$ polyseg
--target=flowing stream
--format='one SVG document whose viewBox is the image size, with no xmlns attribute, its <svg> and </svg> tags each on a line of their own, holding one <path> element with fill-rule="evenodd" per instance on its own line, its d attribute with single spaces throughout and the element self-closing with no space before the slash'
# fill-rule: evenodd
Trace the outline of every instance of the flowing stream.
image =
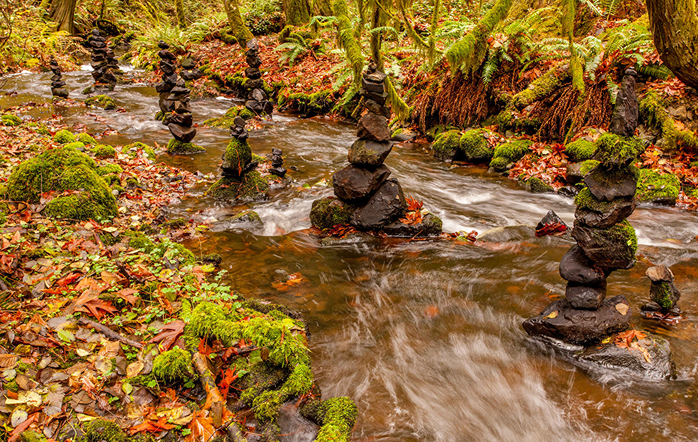
<svg viewBox="0 0 698 442">
<path fill-rule="evenodd" d="M 187 243 L 196 253 L 220 252 L 234 288 L 245 294 L 302 308 L 309 323 L 314 368 L 325 397 L 348 395 L 356 401 L 360 412 L 353 441 L 593 441 L 698 440 L 698 418 L 694 412 L 695 374 L 698 365 L 697 294 L 698 252 L 696 214 L 665 207 L 641 206 L 629 219 L 638 231 L 641 258 L 632 270 L 615 272 L 609 279 L 609 297 L 624 294 L 633 307 L 633 326 L 656 332 L 670 341 L 679 376 L 676 381 L 648 382 L 605 371 L 584 372 L 556 358 L 525 334 L 521 322 L 564 294 L 565 282 L 558 276 L 558 263 L 570 244 L 546 238 L 471 245 L 445 240 L 412 241 L 392 240 L 323 246 L 318 238 L 307 231 L 312 200 L 332 194 L 332 189 L 312 186 L 347 164 L 346 151 L 355 138 L 354 127 L 320 118 L 305 120 L 285 115 L 276 115 L 259 130 L 251 131 L 249 142 L 256 154 L 267 155 L 274 146 L 282 149 L 294 184 L 274 191 L 268 202 L 250 205 L 263 218 L 263 227 L 231 225 L 227 220 L 242 208 L 219 205 L 203 195 L 204 184 L 171 209 L 171 217 L 183 216 L 213 223 L 205 240 Z M 452 166 L 433 160 L 421 145 L 397 145 L 386 162 L 406 191 L 443 219 L 445 231 L 485 231 L 495 227 L 536 224 L 551 208 L 569 224 L 573 223 L 574 201 L 557 195 L 530 195 L 515 182 L 489 173 L 482 168 Z M 68 124 L 83 124 L 91 134 L 113 129 L 119 133 L 103 137 L 104 144 L 122 144 L 136 141 L 166 143 L 171 137 L 166 127 L 152 119 L 158 108 L 155 89 L 144 85 L 118 86 L 112 97 L 126 112 L 79 108 L 40 108 L 27 112 L 33 116 L 62 114 Z M 671 265 L 679 285 L 685 319 L 676 327 L 667 328 L 639 318 L 639 306 L 649 300 L 649 282 L 643 274 L 650 263 Z M 195 142 L 209 150 L 206 154 L 188 157 L 161 156 L 158 160 L 189 170 L 218 175 L 220 158 L 230 137 L 228 130 L 200 127 Z M 8 78 L 1 90 L 0 107 L 50 101 L 49 74 L 19 74 Z M 223 114 L 235 102 L 227 99 L 208 99 L 191 103 L 196 122 Z M 74 98 L 93 80 L 85 70 L 63 74 Z M 303 275 L 303 283 L 281 292 L 271 284 L 296 271 Z"/>
</svg>

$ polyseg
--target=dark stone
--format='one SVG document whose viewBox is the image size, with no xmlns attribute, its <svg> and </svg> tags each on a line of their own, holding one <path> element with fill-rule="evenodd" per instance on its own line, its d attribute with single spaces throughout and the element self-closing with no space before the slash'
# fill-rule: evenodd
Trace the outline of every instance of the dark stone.
<svg viewBox="0 0 698 442">
<path fill-rule="evenodd" d="M 66 85 L 66 82 L 61 80 L 62 81 L 55 81 L 51 83 L 52 88 L 60 88 Z"/>
<path fill-rule="evenodd" d="M 591 192 L 598 200 L 610 202 L 617 198 L 632 198 L 636 192 L 637 182 L 636 176 L 631 173 L 624 173 L 620 171 L 612 173 L 606 170 L 602 167 L 597 167 L 584 178 L 585 183 Z"/>
<path fill-rule="evenodd" d="M 377 229 L 404 215 L 407 208 L 407 204 L 401 187 L 399 183 L 396 179 L 387 179 L 363 207 L 358 208 L 351 216 L 351 224 L 359 230 L 368 230 Z"/>
<path fill-rule="evenodd" d="M 248 66 L 255 68 L 259 68 L 260 65 L 261 67 L 262 62 L 261 58 L 256 55 L 254 55 L 250 56 L 249 53 L 246 57 L 246 62 Z"/>
<path fill-rule="evenodd" d="M 594 269 L 591 262 L 584 253 L 582 248 L 578 245 L 573 245 L 563 257 L 560 263 L 559 270 L 560 276 L 565 280 L 579 284 L 592 285 L 598 285 L 606 282 L 606 274 L 602 271 Z"/>
<path fill-rule="evenodd" d="M 285 168 L 281 166 L 275 166 L 277 167 L 273 167 L 269 168 L 269 172 L 272 174 L 282 177 L 284 177 L 286 173 L 287 172 Z"/>
<path fill-rule="evenodd" d="M 370 167 L 376 167 L 382 164 L 392 150 L 392 142 L 389 141 L 380 143 L 373 141 L 361 139 L 357 139 L 351 146 L 348 153 L 348 159 L 350 163 L 357 166 Z"/>
<path fill-rule="evenodd" d="M 528 319 L 523 322 L 524 329 L 530 336 L 545 336 L 561 340 L 568 343 L 582 345 L 594 343 L 599 341 L 610 334 L 627 329 L 631 313 L 628 301 L 620 295 L 604 301 L 601 307 L 595 311 L 576 309 L 565 299 L 553 302 L 539 315 Z"/>
<path fill-rule="evenodd" d="M 192 81 L 200 78 L 204 75 L 203 74 L 200 69 L 196 68 L 198 69 L 186 70 L 182 71 L 180 74 L 182 78 L 186 81 Z"/>
<path fill-rule="evenodd" d="M 174 73 L 175 71 L 175 66 L 172 64 L 165 61 L 161 61 L 159 65 L 161 69 L 165 75 L 170 75 Z"/>
<path fill-rule="evenodd" d="M 255 170 L 259 163 L 257 162 L 259 161 L 252 161 L 248 163 L 247 164 L 242 171 L 242 174 L 243 176 L 252 171 Z"/>
<path fill-rule="evenodd" d="M 628 269 L 634 266 L 636 261 L 635 256 L 635 249 L 630 243 L 632 238 L 627 238 L 623 235 L 616 235 L 615 229 L 602 229 L 590 227 L 576 222 L 571 234 L 577 241 L 585 254 L 595 266 L 606 271 L 618 269 Z"/>
<path fill-rule="evenodd" d="M 594 364 L 614 371 L 623 370 L 648 379 L 676 379 L 676 370 L 669 343 L 663 338 L 643 330 L 644 338 L 633 341 L 630 347 L 616 345 L 616 338 L 623 341 L 624 337 L 612 336 L 609 342 L 588 347 L 578 356 L 578 360 Z"/>
<path fill-rule="evenodd" d="M 245 104 L 246 108 L 253 112 L 260 115 L 264 113 L 265 106 L 265 102 L 261 102 L 256 100 L 248 100 Z"/>
<path fill-rule="evenodd" d="M 393 222 L 382 227 L 380 231 L 391 237 L 408 238 L 417 238 L 439 236 L 442 232 L 442 223 L 441 219 L 430 213 L 428 213 L 422 217 L 422 221 L 416 225 L 405 224 L 399 220 Z"/>
<path fill-rule="evenodd" d="M 649 278 L 651 282 L 650 291 L 650 297 L 652 301 L 660 306 L 662 312 L 666 312 L 676 307 L 681 295 L 674 283 L 674 276 L 670 269 L 665 265 L 647 268 L 646 274 Z"/>
<path fill-rule="evenodd" d="M 604 283 L 598 286 L 580 285 L 570 282 L 566 288 L 566 298 L 575 309 L 597 310 L 602 304 L 606 295 L 606 284 Z"/>
<path fill-rule="evenodd" d="M 171 91 L 172 85 L 164 82 L 160 82 L 155 85 L 155 89 L 157 93 L 162 93 Z"/>
<path fill-rule="evenodd" d="M 390 107 L 383 105 L 379 104 L 375 101 L 370 99 L 365 99 L 364 104 L 365 108 L 370 112 L 380 115 L 384 116 L 386 119 L 390 119 L 391 115 L 391 111 Z"/>
<path fill-rule="evenodd" d="M 536 226 L 536 230 L 541 230 L 547 225 L 560 225 L 567 226 L 564 222 L 554 211 L 550 210 L 547 213 Z"/>
<path fill-rule="evenodd" d="M 184 126 L 191 127 L 193 123 L 193 117 L 191 113 L 176 113 L 172 112 L 167 114 L 163 120 L 163 125 L 168 125 L 172 123 Z"/>
<path fill-rule="evenodd" d="M 362 80 L 362 93 L 364 94 L 368 92 L 372 92 L 376 93 L 381 94 L 385 91 L 385 84 L 382 82 L 378 82 L 370 81 L 365 76 Z"/>
<path fill-rule="evenodd" d="M 631 199 L 617 198 L 611 202 L 598 205 L 599 210 L 595 211 L 585 208 L 578 207 L 575 212 L 575 216 L 578 222 L 591 227 L 602 228 L 608 228 L 628 218 L 634 211 L 636 206 L 635 201 Z"/>
<path fill-rule="evenodd" d="M 166 60 L 175 61 L 177 57 L 168 50 L 162 50 L 158 52 L 158 55 L 162 60 Z"/>
<path fill-rule="evenodd" d="M 245 69 L 245 76 L 248 78 L 252 79 L 256 79 L 261 78 L 262 74 L 260 70 L 258 68 L 254 67 L 249 67 Z"/>
<path fill-rule="evenodd" d="M 568 164 L 567 168 L 566 179 L 566 183 L 571 186 L 574 186 L 579 183 L 583 180 L 584 176 L 581 171 L 583 163 L 581 162 L 574 163 Z"/>
<path fill-rule="evenodd" d="M 183 69 L 187 70 L 191 70 L 195 68 L 196 64 L 193 58 L 189 57 L 187 57 L 182 60 L 181 65 Z"/>
<path fill-rule="evenodd" d="M 635 89 L 637 73 L 633 69 L 628 69 L 625 73 L 620 90 L 617 95 L 609 131 L 612 133 L 623 136 L 632 137 L 638 124 L 639 114 L 639 106 Z"/>
<path fill-rule="evenodd" d="M 57 97 L 64 98 L 68 98 L 69 94 L 68 90 L 64 88 L 52 88 L 52 95 Z"/>
<path fill-rule="evenodd" d="M 366 91 L 363 95 L 365 99 L 374 101 L 375 102 L 380 106 L 384 105 L 387 99 L 388 94 L 385 92 L 381 93 Z"/>
<path fill-rule="evenodd" d="M 163 41 L 161 39 L 158 43 L 158 47 L 161 49 L 169 49 L 170 45 Z"/>
<path fill-rule="evenodd" d="M 263 106 L 263 110 L 264 114 L 268 115 L 272 115 L 273 111 L 273 105 L 270 101 L 266 101 Z"/>
<path fill-rule="evenodd" d="M 250 79 L 246 80 L 245 85 L 244 83 L 245 88 L 249 90 L 260 89 L 262 88 L 264 83 L 262 79 L 258 78 L 259 79 Z"/>
<path fill-rule="evenodd" d="M 251 93 L 251 99 L 257 101 L 263 101 L 267 100 L 267 94 L 261 89 L 254 89 Z"/>
<path fill-rule="evenodd" d="M 190 113 L 191 111 L 188 101 L 182 101 L 176 100 L 174 101 L 173 102 L 173 108 L 175 112 L 180 113 Z"/>
<path fill-rule="evenodd" d="M 388 120 L 384 116 L 371 112 L 367 112 L 359 121 L 357 127 L 357 137 L 364 139 L 380 142 L 389 141 L 390 137 L 390 132 L 388 126 Z"/>
<path fill-rule="evenodd" d="M 246 49 L 248 52 L 251 51 L 258 52 L 259 50 L 259 44 L 257 39 L 256 38 L 252 38 L 252 39 L 248 41 L 246 45 Z"/>
<path fill-rule="evenodd" d="M 370 196 L 378 189 L 391 173 L 384 164 L 375 169 L 371 170 L 350 165 L 332 175 L 335 195 L 342 200 L 349 201 L 360 200 Z"/>
<path fill-rule="evenodd" d="M 190 142 L 195 136 L 197 132 L 195 128 L 172 123 L 168 125 L 168 127 L 174 138 L 178 140 L 186 143 Z"/>
<path fill-rule="evenodd" d="M 177 85 L 179 79 L 176 73 L 174 73 L 170 75 L 164 75 L 162 76 L 162 80 L 166 83 L 173 86 Z"/>
<path fill-rule="evenodd" d="M 578 188 L 574 186 L 564 186 L 559 189 L 558 190 L 558 194 L 563 196 L 572 198 L 576 196 L 579 192 Z"/>
</svg>

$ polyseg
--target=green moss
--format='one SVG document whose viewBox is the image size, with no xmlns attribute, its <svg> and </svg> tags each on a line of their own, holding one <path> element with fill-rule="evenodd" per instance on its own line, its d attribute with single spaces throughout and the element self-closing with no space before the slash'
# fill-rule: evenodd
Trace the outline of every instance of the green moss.
<svg viewBox="0 0 698 442">
<path fill-rule="evenodd" d="M 129 238 L 128 243 L 129 246 L 135 249 L 139 249 L 149 253 L 155 248 L 155 245 L 151 239 L 145 235 L 143 233 L 131 230 L 129 230 L 123 233 L 126 238 Z"/>
<path fill-rule="evenodd" d="M 235 106 L 227 110 L 224 116 L 216 118 L 205 120 L 203 124 L 212 127 L 227 128 L 231 127 L 234 123 L 234 119 L 238 116 L 246 120 L 254 119 L 255 114 L 244 106 Z"/>
<path fill-rule="evenodd" d="M 669 204 L 673 204 L 677 201 L 681 187 L 681 183 L 678 177 L 671 173 L 662 173 L 648 169 L 641 169 L 639 175 L 636 194 L 635 195 L 638 201 L 643 202 L 655 202 Z"/>
<path fill-rule="evenodd" d="M 351 216 L 358 206 L 347 203 L 333 197 L 327 197 L 313 201 L 310 217 L 311 222 L 313 226 L 321 230 L 327 229 L 339 224 L 349 224 Z"/>
<path fill-rule="evenodd" d="M 462 157 L 464 159 L 469 162 L 476 163 L 490 163 L 494 153 L 492 148 L 488 145 L 488 137 L 495 135 L 486 129 L 472 129 L 462 135 L 459 142 L 459 151 L 457 155 L 458 158 Z"/>
<path fill-rule="evenodd" d="M 308 117 L 329 113 L 332 109 L 335 103 L 334 99 L 332 98 L 333 90 L 322 90 L 311 94 L 297 93 L 289 94 L 283 101 L 283 106 L 297 109 L 300 113 Z"/>
<path fill-rule="evenodd" d="M 107 95 L 96 95 L 85 100 L 85 105 L 97 107 L 107 110 L 113 110 L 118 108 L 113 98 Z"/>
<path fill-rule="evenodd" d="M 57 132 L 53 137 L 53 141 L 57 143 L 62 144 L 72 143 L 77 141 L 77 137 L 71 132 L 64 129 Z"/>
<path fill-rule="evenodd" d="M 584 161 L 589 160 L 593 157 L 597 150 L 596 146 L 593 142 L 583 139 L 579 139 L 571 143 L 567 144 L 564 151 L 572 162 L 580 162 Z"/>
<path fill-rule="evenodd" d="M 320 403 L 311 404 L 310 410 L 306 408 L 303 412 L 321 426 L 316 442 L 349 442 L 351 435 L 351 430 L 355 424 L 358 412 L 355 404 L 350 398 L 344 397 L 338 397 L 329 399 Z"/>
<path fill-rule="evenodd" d="M 251 149 L 249 145 L 246 141 L 241 141 L 235 138 L 233 138 L 229 143 L 224 154 L 222 166 L 225 169 L 231 169 L 237 171 L 238 173 L 242 172 L 248 163 L 251 161 L 252 155 Z"/>
<path fill-rule="evenodd" d="M 668 310 L 674 308 L 674 301 L 673 297 L 674 293 L 671 286 L 668 282 L 663 281 L 658 285 L 657 289 L 653 293 L 652 299 L 660 305 L 663 309 Z"/>
<path fill-rule="evenodd" d="M 196 257 L 194 253 L 181 244 L 164 239 L 159 246 L 156 247 L 154 253 L 171 261 L 178 261 L 185 265 L 195 264 L 197 261 Z"/>
<path fill-rule="evenodd" d="M 104 176 L 112 174 L 120 174 L 124 171 L 123 170 L 119 165 L 115 164 L 105 164 L 100 166 L 96 169 L 97 173 L 101 176 Z"/>
<path fill-rule="evenodd" d="M 490 162 L 490 166 L 496 170 L 501 171 L 505 170 L 507 165 L 515 162 L 519 160 L 524 156 L 525 156 L 533 142 L 529 140 L 516 140 L 504 143 L 503 143 L 495 148 L 492 161 Z"/>
<path fill-rule="evenodd" d="M 42 442 L 46 441 L 46 437 L 42 434 L 34 431 L 25 431 L 21 433 L 20 440 L 22 442 Z"/>
<path fill-rule="evenodd" d="M 435 139 L 432 145 L 432 149 L 435 157 L 442 160 L 451 159 L 455 157 L 460 145 L 461 133 L 457 130 L 451 130 L 438 135 Z"/>
<path fill-rule="evenodd" d="M 98 145 L 93 148 L 91 152 L 98 158 L 112 158 L 116 157 L 116 151 L 114 147 L 107 145 Z"/>
<path fill-rule="evenodd" d="M 85 146 L 82 142 L 76 141 L 77 142 L 72 142 L 65 145 L 65 147 L 72 148 L 73 148 L 80 151 L 85 148 Z"/>
<path fill-rule="evenodd" d="M 84 435 L 81 442 L 128 442 L 129 439 L 121 428 L 114 422 L 103 419 L 95 419 L 84 424 Z"/>
<path fill-rule="evenodd" d="M 241 222 L 258 223 L 262 223 L 261 218 L 257 212 L 251 210 L 247 210 L 239 213 L 233 216 L 231 220 L 233 222 Z"/>
<path fill-rule="evenodd" d="M 216 265 L 220 265 L 221 261 L 223 260 L 221 255 L 217 253 L 213 253 L 205 255 L 201 258 L 203 263 L 208 263 Z"/>
<path fill-rule="evenodd" d="M 187 225 L 187 221 L 184 218 L 180 217 L 175 219 L 168 221 L 163 224 L 163 227 L 170 228 L 181 228 Z"/>
<path fill-rule="evenodd" d="M 170 382 L 182 380 L 187 380 L 195 376 L 193 368 L 191 355 L 189 352 L 178 347 L 176 347 L 160 354 L 153 360 L 153 374 L 159 379 L 166 382 Z"/>
<path fill-rule="evenodd" d="M 202 147 L 189 142 L 187 143 L 177 140 L 173 138 L 168 142 L 167 147 L 167 153 L 174 155 L 186 155 L 206 152 L 205 148 Z"/>
<path fill-rule="evenodd" d="M 78 135 L 77 139 L 81 142 L 86 145 L 96 145 L 97 141 L 90 135 L 87 133 L 83 132 L 79 134 Z"/>
<path fill-rule="evenodd" d="M 541 179 L 537 177 L 530 177 L 526 182 L 526 186 L 529 192 L 534 193 L 550 193 L 554 192 L 554 188 L 546 183 Z"/>
<path fill-rule="evenodd" d="M 596 168 L 600 163 L 599 161 L 590 159 L 583 162 L 581 167 L 580 170 L 581 175 L 584 176 L 586 175 Z"/>
<path fill-rule="evenodd" d="M 253 201 L 264 200 L 268 198 L 269 186 L 267 182 L 258 171 L 253 171 L 246 174 L 241 181 L 224 177 L 212 185 L 207 193 L 215 199 L 220 200 L 232 201 L 237 200 Z"/>
<path fill-rule="evenodd" d="M 535 80 L 525 89 L 514 96 L 509 105 L 520 110 L 537 101 L 547 96 L 553 91 L 562 85 L 570 75 L 567 69 L 560 70 L 553 68 L 540 77 Z"/>
<path fill-rule="evenodd" d="M 649 90 L 641 101 L 639 107 L 640 111 L 640 115 L 646 124 L 656 130 L 660 131 L 662 136 L 666 143 L 666 150 L 675 150 L 679 145 L 689 147 L 694 149 L 698 147 L 698 138 L 693 131 L 685 129 L 679 129 L 675 121 L 666 110 L 664 104 L 658 94 L 654 90 Z"/>
<path fill-rule="evenodd" d="M 15 115 L 11 114 L 2 114 L 4 115 L 0 116 L 0 120 L 4 126 L 9 126 L 11 127 L 18 126 L 23 122 L 20 118 Z"/>
<path fill-rule="evenodd" d="M 632 254 L 631 260 L 637 253 L 638 247 L 638 243 L 636 234 L 635 230 L 630 223 L 626 219 L 622 222 L 616 224 L 609 229 L 608 228 L 609 233 L 617 239 L 617 242 L 623 242 L 629 246 L 629 249 Z"/>
<path fill-rule="evenodd" d="M 116 201 L 104 179 L 97 174 L 94 160 L 72 148 L 64 146 L 60 148 L 49 150 L 36 157 L 21 163 L 8 178 L 7 191 L 10 198 L 17 201 L 38 202 L 42 193 L 55 192 L 57 196 L 46 205 L 45 212 L 48 216 L 72 219 L 108 219 L 116 216 L 117 210 Z M 61 196 L 62 192 L 71 191 L 70 195 Z"/>
<path fill-rule="evenodd" d="M 645 150 L 645 142 L 639 138 L 633 137 L 624 137 L 610 133 L 605 133 L 596 141 L 597 151 L 594 158 L 603 164 L 608 167 L 617 167 L 626 165 L 636 160 L 639 155 Z"/>
<path fill-rule="evenodd" d="M 579 209 L 583 209 L 590 210 L 596 212 L 603 213 L 607 212 L 609 208 L 615 204 L 612 202 L 605 202 L 601 201 L 594 197 L 590 190 L 585 186 L 575 197 L 575 203 Z"/>
</svg>

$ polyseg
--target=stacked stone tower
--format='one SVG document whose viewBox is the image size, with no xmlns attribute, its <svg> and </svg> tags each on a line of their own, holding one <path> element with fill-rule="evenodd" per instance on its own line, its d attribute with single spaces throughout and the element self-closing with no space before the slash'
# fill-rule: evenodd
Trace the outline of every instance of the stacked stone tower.
<svg viewBox="0 0 698 442">
<path fill-rule="evenodd" d="M 62 74 L 59 66 L 54 57 L 52 56 L 50 60 L 49 67 L 53 74 L 51 81 L 51 90 L 53 97 L 68 98 L 70 92 L 64 86 L 67 84 L 62 79 Z"/>
<path fill-rule="evenodd" d="M 249 67 L 245 69 L 245 75 L 247 79 L 245 83 L 245 88 L 249 91 L 247 97 L 246 106 L 250 111 L 254 112 L 258 115 L 266 114 L 271 115 L 273 111 L 273 105 L 268 99 L 267 93 L 263 89 L 264 80 L 261 78 L 262 74 L 259 68 L 262 63 L 259 53 L 259 42 L 254 38 L 246 44 L 246 61 Z"/>
<path fill-rule="evenodd" d="M 160 110 L 156 115 L 156 120 L 162 120 L 167 113 L 171 112 L 173 108 L 173 104 L 170 99 L 170 91 L 176 86 L 178 78 L 176 71 L 176 57 L 169 50 L 169 45 L 163 41 L 159 41 L 158 46 L 160 50 L 157 55 L 160 57 L 159 67 L 162 72 L 162 81 L 155 85 L 156 92 L 159 92 L 159 104 Z"/>
<path fill-rule="evenodd" d="M 107 47 L 106 40 L 100 33 L 98 29 L 94 29 L 88 40 L 91 52 L 91 66 L 93 69 L 92 75 L 95 82 L 95 90 L 114 90 L 117 80 L 113 70 L 118 69 L 118 62 L 115 57 L 113 51 Z"/>
<path fill-rule="evenodd" d="M 269 170 L 270 173 L 276 175 L 280 177 L 284 177 L 287 171 L 283 166 L 283 159 L 282 155 L 283 153 L 281 149 L 277 148 L 272 148 L 271 167 Z"/>
<path fill-rule="evenodd" d="M 635 231 L 627 220 L 635 208 L 634 196 L 636 189 L 638 172 L 633 164 L 646 145 L 643 141 L 631 136 L 637 124 L 637 103 L 634 72 L 629 70 L 624 77 L 622 89 L 618 96 L 622 98 L 614 115 L 627 117 L 611 126 L 617 133 L 606 133 L 597 140 L 597 152 L 594 158 L 599 164 L 583 178 L 586 185 L 576 198 L 577 207 L 572 235 L 577 242 L 563 257 L 560 264 L 560 276 L 568 281 L 565 299 L 552 303 L 538 316 L 526 320 L 523 325 L 528 334 L 547 336 L 575 344 L 587 344 L 601 339 L 605 336 L 627 328 L 630 313 L 627 299 L 620 295 L 606 300 L 606 279 L 614 270 L 632 268 L 636 263 L 637 241 Z"/>
</svg>

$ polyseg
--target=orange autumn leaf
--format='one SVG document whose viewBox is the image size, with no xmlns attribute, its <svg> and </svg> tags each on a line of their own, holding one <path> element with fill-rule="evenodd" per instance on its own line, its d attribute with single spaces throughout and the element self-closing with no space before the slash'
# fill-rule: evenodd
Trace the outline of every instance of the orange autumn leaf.
<svg viewBox="0 0 698 442">
<path fill-rule="evenodd" d="M 207 412 L 202 410 L 197 413 L 192 420 L 189 425 L 190 434 L 185 439 L 186 442 L 207 442 L 216 432 L 216 431 L 213 425 L 213 419 L 209 417 Z"/>
<path fill-rule="evenodd" d="M 112 305 L 111 301 L 105 301 L 98 299 L 92 299 L 82 304 L 84 305 L 76 308 L 75 311 L 85 312 L 93 316 L 99 320 L 106 314 L 116 313 L 118 309 Z"/>
<path fill-rule="evenodd" d="M 160 332 L 149 341 L 151 343 L 160 343 L 164 351 L 168 351 L 183 333 L 186 324 L 182 321 L 178 320 L 169 323 L 163 326 Z"/>
<path fill-rule="evenodd" d="M 160 432 L 164 430 L 168 430 L 174 428 L 175 426 L 167 423 L 167 417 L 163 416 L 157 421 L 152 421 L 148 420 L 136 426 L 130 428 L 129 430 L 132 435 L 143 432 Z"/>
<path fill-rule="evenodd" d="M 629 348 L 634 340 L 641 340 L 645 338 L 646 334 L 642 332 L 632 329 L 634 330 L 628 330 L 624 332 L 618 333 L 615 339 L 615 345 L 620 348 Z"/>
</svg>

